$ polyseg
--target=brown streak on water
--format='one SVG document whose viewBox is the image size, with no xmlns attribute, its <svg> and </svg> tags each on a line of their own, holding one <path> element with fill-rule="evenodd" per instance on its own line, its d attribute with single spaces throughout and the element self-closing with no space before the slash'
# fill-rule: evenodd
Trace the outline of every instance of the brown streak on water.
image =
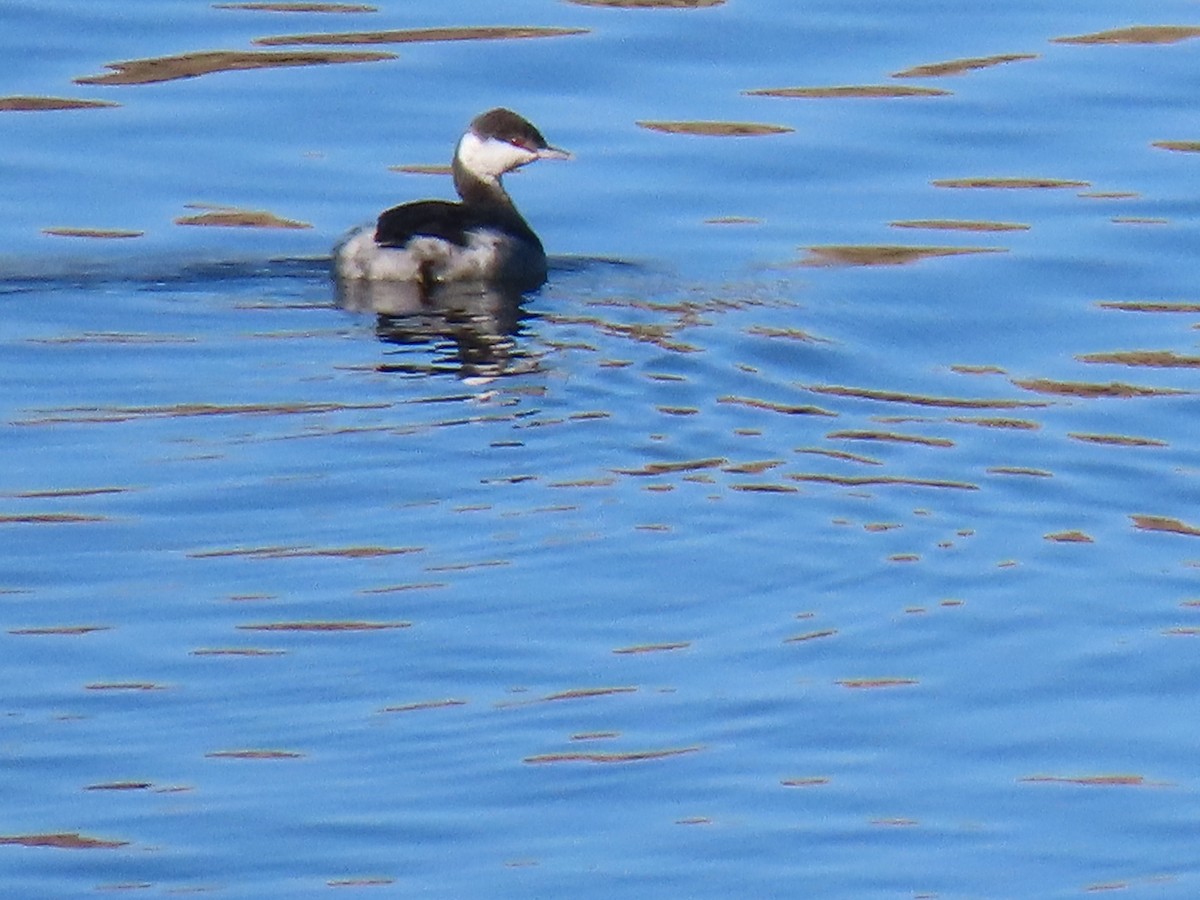
<svg viewBox="0 0 1200 900">
<path fill-rule="evenodd" d="M 628 763 L 659 760 L 698 752 L 703 748 L 699 746 L 622 752 L 594 753 L 567 752 L 543 754 L 527 757 L 522 760 L 528 764 L 543 764 L 568 762 L 617 763 Z"/>
<path fill-rule="evenodd" d="M 936 187 L 960 189 L 1057 189 L 1090 187 L 1090 182 L 1069 180 L 1046 178 L 1004 177 L 976 177 L 974 178 L 948 179 L 936 180 L 930 183 Z"/>
<path fill-rule="evenodd" d="M 618 655 L 638 655 L 688 649 L 692 642 L 682 641 L 674 642 L 634 645 L 615 649 L 611 652 Z"/>
<path fill-rule="evenodd" d="M 236 626 L 238 630 L 273 632 L 302 632 L 311 633 L 326 632 L 360 632 L 410 628 L 413 623 L 404 621 L 386 622 L 360 621 L 348 621 L 301 621 L 247 624 Z"/>
<path fill-rule="evenodd" d="M 835 98 L 855 98 L 872 99 L 949 96 L 952 92 L 942 89 L 906 86 L 886 85 L 845 85 L 841 86 L 829 86 L 770 88 L 747 90 L 743 91 L 743 95 L 782 98 L 816 99 Z"/>
<path fill-rule="evenodd" d="M 911 686 L 919 684 L 918 679 L 889 677 L 885 678 L 840 679 L 835 682 L 844 687 L 852 689 L 874 689 Z"/>
<path fill-rule="evenodd" d="M 86 625 L 78 625 L 74 626 L 53 626 L 12 629 L 8 631 L 9 634 L 21 636 L 72 636 L 83 635 L 98 632 L 112 630 L 112 626 Z"/>
<path fill-rule="evenodd" d="M 811 267 L 854 266 L 884 266 L 905 265 L 925 259 L 969 255 L 1000 253 L 1008 252 L 1006 248 L 990 247 L 915 246 L 893 245 L 815 245 L 804 248 L 809 254 L 798 264 Z"/>
<path fill-rule="evenodd" d="M 839 476 L 820 473 L 793 473 L 786 475 L 789 479 L 802 482 L 826 483 L 852 487 L 867 486 L 901 486 L 924 487 L 966 490 L 978 490 L 980 486 L 967 482 L 936 479 L 929 479 L 898 476 Z"/>
<path fill-rule="evenodd" d="M 382 61 L 396 58 L 395 54 L 383 52 L 297 51 L 271 52 L 259 51 L 208 51 L 171 56 L 128 60 L 107 64 L 108 73 L 73 79 L 78 84 L 101 85 L 139 85 L 191 78 L 213 73 L 258 69 Z"/>
<path fill-rule="evenodd" d="M 1103 309 L 1138 312 L 1161 313 L 1200 313 L 1200 303 L 1194 302 L 1135 301 L 1099 301 L 1096 305 Z"/>
<path fill-rule="evenodd" d="M 1018 783 L 1059 784 L 1087 786 L 1150 786 L 1144 776 L 1128 774 L 1104 774 L 1103 775 L 1073 776 L 1041 775 L 1025 776 L 1017 779 Z"/>
<path fill-rule="evenodd" d="M 1130 516 L 1136 529 L 1147 531 L 1172 533 L 1181 535 L 1200 537 L 1200 527 L 1194 526 L 1177 519 L 1162 516 L 1142 514 L 1135 514 Z"/>
<path fill-rule="evenodd" d="M 256 559 L 323 558 L 347 558 L 352 559 L 385 557 L 423 552 L 423 547 L 393 547 L 371 546 L 336 548 L 273 546 L 272 547 L 219 549 L 189 552 L 186 557 L 196 559 L 234 557 L 246 557 Z"/>
<path fill-rule="evenodd" d="M 222 759 L 257 760 L 287 760 L 304 758 L 304 754 L 300 752 L 274 749 L 240 749 L 233 750 L 212 751 L 204 754 L 205 758 Z"/>
<path fill-rule="evenodd" d="M 1007 466 L 997 466 L 986 469 L 989 474 L 1025 476 L 1033 477 L 1048 478 L 1053 477 L 1053 473 L 1045 470 L 1027 467 Z"/>
<path fill-rule="evenodd" d="M 1071 439 L 1087 443 L 1106 445 L 1130 447 L 1164 447 L 1168 446 L 1167 442 L 1157 439 L 1111 434 L 1099 434 L 1070 432 L 1067 436 Z"/>
<path fill-rule="evenodd" d="M 174 220 L 174 224 L 184 226 L 228 227 L 243 228 L 262 228 L 288 230 L 302 230 L 314 227 L 309 223 L 280 217 L 268 211 L 230 208 L 223 208 L 194 215 L 179 217 Z"/>
<path fill-rule="evenodd" d="M 1075 356 L 1078 360 L 1087 363 L 1117 364 L 1133 367 L 1178 368 L 1200 368 L 1200 356 L 1183 356 L 1169 350 L 1134 350 L 1083 354 Z"/>
<path fill-rule="evenodd" d="M 321 33 L 271 36 L 255 39 L 253 43 L 260 46 L 332 45 L 363 45 L 484 40 L 506 40 L 580 35 L 589 33 L 589 29 L 577 28 L 530 27 L 452 27 L 340 33 Z"/>
<path fill-rule="evenodd" d="M 949 448 L 954 446 L 954 442 L 950 439 L 901 433 L 860 430 L 844 430 L 832 432 L 826 435 L 827 439 L 878 441 L 919 445 L 928 447 Z"/>
<path fill-rule="evenodd" d="M 16 845 L 28 847 L 45 847 L 61 849 L 108 849 L 128 846 L 128 841 L 101 839 L 81 835 L 77 832 L 69 833 L 53 833 L 10 835 L 0 835 L 0 845 Z"/>
<path fill-rule="evenodd" d="M 845 451 L 814 447 L 795 448 L 794 452 L 799 453 L 822 456 L 834 459 L 868 465 L 883 465 L 882 461 L 868 456 Z"/>
<path fill-rule="evenodd" d="M 42 233 L 49 236 L 96 239 L 129 239 L 143 237 L 145 232 L 134 230 L 110 229 L 71 227 L 47 227 L 42 229 Z"/>
<path fill-rule="evenodd" d="M 981 427 L 1017 430 L 1037 430 L 1041 428 L 1040 423 L 1034 421 L 1021 419 L 986 417 L 951 417 L 948 421 L 960 424 L 967 424 Z"/>
<path fill-rule="evenodd" d="M 1068 543 L 1094 543 L 1094 539 L 1089 535 L 1081 531 L 1075 530 L 1055 532 L 1045 534 L 1044 539 L 1051 542 Z"/>
<path fill-rule="evenodd" d="M 449 698 L 437 700 L 423 701 L 382 708 L 381 713 L 400 713 L 457 707 L 466 705 L 467 701 L 459 699 Z"/>
<path fill-rule="evenodd" d="M 6 96 L 0 98 L 0 111 L 55 111 L 106 108 L 117 107 L 121 105 L 111 101 L 35 96 Z"/>
<path fill-rule="evenodd" d="M 1050 403 L 1043 401 L 1031 401 L 1011 399 L 983 399 L 946 397 L 915 394 L 904 392 L 845 386 L 816 384 L 804 386 L 806 390 L 821 394 L 894 403 L 901 403 L 927 407 L 969 409 L 1009 409 L 1046 407 Z"/>
<path fill-rule="evenodd" d="M 1200 141 L 1180 141 L 1168 140 L 1166 141 L 1156 141 L 1152 143 L 1153 147 L 1175 152 L 1194 153 L 1200 153 Z"/>
<path fill-rule="evenodd" d="M 355 14 L 379 12 L 376 6 L 356 4 L 317 2 L 234 2 L 230 3 L 213 3 L 213 9 L 291 13 Z"/>
<path fill-rule="evenodd" d="M 672 9 L 684 9 L 707 8 L 723 5 L 727 0 L 566 0 L 575 5 L 597 7 L 649 9 L 667 8 Z"/>
<path fill-rule="evenodd" d="M 967 72 L 1015 62 L 1037 59 L 1039 54 L 1021 53 L 965 58 L 943 62 L 921 65 L 891 74 L 893 78 L 938 77 L 963 74 Z"/>
<path fill-rule="evenodd" d="M 978 220 L 935 220 L 901 220 L 889 222 L 890 227 L 898 228 L 942 230 L 976 232 L 994 232 L 1027 231 L 1032 227 L 1028 224 Z"/>
<path fill-rule="evenodd" d="M 814 406 L 806 405 L 783 404 L 754 398 L 729 395 L 724 395 L 717 399 L 717 403 L 745 406 L 750 408 L 791 415 L 810 415 L 832 417 L 836 417 L 838 413 Z"/>
<path fill-rule="evenodd" d="M 655 121 L 641 120 L 634 123 L 639 127 L 661 133 L 700 136 L 732 136 L 737 137 L 782 134 L 794 132 L 792 127 L 768 124 L 741 122 L 713 121 Z"/>
<path fill-rule="evenodd" d="M 824 630 L 812 631 L 783 639 L 784 644 L 798 643 L 807 642 L 833 636 L 839 632 L 835 629 L 826 629 Z"/>
<path fill-rule="evenodd" d="M 1034 392 L 1086 398 L 1127 398 L 1181 395 L 1192 393 L 1188 390 L 1134 385 L 1119 382 L 1101 383 L 1059 381 L 1045 378 L 1036 379 L 1015 379 L 1011 382 L 1020 388 Z"/>
<path fill-rule="evenodd" d="M 1172 25 L 1156 25 L 1152 26 L 1135 26 L 1081 35 L 1053 38 L 1052 43 L 1085 45 L 1098 44 L 1170 44 L 1200 36 L 1200 27 Z"/>
</svg>

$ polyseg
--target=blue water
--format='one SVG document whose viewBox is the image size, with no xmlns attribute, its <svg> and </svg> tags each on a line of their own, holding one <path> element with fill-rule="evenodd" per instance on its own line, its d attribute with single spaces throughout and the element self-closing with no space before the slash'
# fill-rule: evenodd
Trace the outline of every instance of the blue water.
<svg viewBox="0 0 1200 900">
<path fill-rule="evenodd" d="M 738 2 L 697 10 L 605 9 L 529 0 L 484 13 L 466 2 L 357 15 L 250 13 L 189 2 L 16 4 L 0 12 L 0 93 L 114 100 L 118 109 L 0 113 L 0 334 L 5 385 L 0 410 L 0 894 L 22 898 L 203 892 L 225 897 L 320 896 L 334 890 L 423 897 L 1059 897 L 1091 892 L 1181 898 L 1199 895 L 1196 693 L 1200 666 L 1197 410 L 1197 154 L 1152 148 L 1152 141 L 1195 141 L 1196 40 L 1153 46 L 1070 46 L 1049 39 L 1138 24 L 1194 24 L 1194 3 L 1079 8 Z M 443 163 L 464 122 L 496 103 L 517 108 L 578 159 L 524 170 L 509 186 L 552 255 L 550 283 L 530 297 L 479 296 L 416 317 L 380 314 L 335 292 L 325 258 L 342 232 L 394 202 L 449 193 L 446 179 L 389 172 L 389 165 Z M 224 73 L 142 87 L 72 85 L 114 61 L 209 49 L 248 49 L 264 35 L 488 24 L 582 27 L 588 35 L 531 40 L 385 45 L 396 61 Z M 895 266 L 805 266 L 806 247 L 847 243 L 1004 248 Z M 752 88 L 887 83 L 947 88 L 948 98 L 798 100 L 742 96 Z M 313 225 L 297 231 L 179 227 L 194 203 L 261 209 Z M 638 128 L 636 120 L 763 121 L 795 132 L 744 138 L 669 135 Z M 888 74 L 918 64 L 1023 51 L 1040 58 L 943 78 L 892 80 Z M 930 182 L 975 176 L 1090 181 L 1089 189 L 948 189 Z M 1030 230 L 989 233 L 888 227 L 911 218 L 1023 222 Z M 135 229 L 143 237 L 111 240 L 46 236 L 45 227 Z"/>
</svg>

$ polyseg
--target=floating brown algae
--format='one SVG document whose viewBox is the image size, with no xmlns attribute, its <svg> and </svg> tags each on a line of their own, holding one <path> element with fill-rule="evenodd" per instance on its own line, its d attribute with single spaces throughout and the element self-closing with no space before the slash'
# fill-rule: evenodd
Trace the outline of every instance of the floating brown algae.
<svg viewBox="0 0 1200 900">
<path fill-rule="evenodd" d="M 1005 409 L 1038 408 L 1048 406 L 1049 402 L 1008 399 L 961 398 L 925 395 L 894 391 L 836 385 L 806 385 L 805 389 L 812 392 L 828 395 L 937 408 L 972 409 Z"/>
<path fill-rule="evenodd" d="M 870 99 L 949 96 L 952 92 L 941 89 L 921 87 L 888 85 L 860 85 L 772 88 L 744 90 L 742 95 L 782 98 L 814 99 L 837 98 L 859 98 Z"/>
<path fill-rule="evenodd" d="M 582 28 L 489 26 L 485 27 L 449 27 L 338 33 L 322 33 L 270 36 L 256 39 L 253 43 L 262 46 L 330 45 L 363 45 L 483 40 L 507 40 L 581 35 L 589 33 L 589 29 Z M 381 58 L 393 58 L 389 54 Z"/>
<path fill-rule="evenodd" d="M 98 75 L 76 78 L 76 84 L 128 85 L 156 83 L 195 77 L 213 73 L 257 69 L 381 61 L 396 58 L 394 54 L 386 52 L 296 51 L 271 52 L 259 51 L 207 51 L 180 55 L 121 61 L 105 65 L 110 72 Z"/>
<path fill-rule="evenodd" d="M 1164 447 L 1169 446 L 1167 442 L 1161 440 L 1149 438 L 1110 434 L 1073 433 L 1068 433 L 1069 438 L 1082 442 L 1096 444 L 1135 447 Z"/>
<path fill-rule="evenodd" d="M 124 782 L 114 782 L 93 784 L 85 787 L 84 790 L 89 791 L 122 791 L 145 790 L 154 786 L 149 782 L 142 782 L 126 781 Z"/>
<path fill-rule="evenodd" d="M 636 692 L 637 688 L 633 686 L 620 686 L 616 687 L 585 688 L 571 689 L 546 695 L 540 698 L 540 702 L 554 702 L 568 700 L 588 699 Z"/>
<path fill-rule="evenodd" d="M 258 416 L 265 415 L 310 415 L 369 409 L 383 409 L 391 407 L 391 403 L 352 404 L 296 401 L 288 403 L 234 404 L 226 405 L 202 403 L 192 403 L 150 407 L 69 407 L 50 410 L 37 410 L 41 413 L 50 414 L 38 419 L 26 421 L 18 424 L 43 424 L 97 422 L 120 422 L 143 418 L 181 418 L 236 415 Z"/>
<path fill-rule="evenodd" d="M 900 476 L 841 476 L 822 473 L 790 473 L 786 477 L 794 481 L 836 484 L 849 487 L 872 486 L 900 486 L 923 487 L 963 490 L 979 490 L 979 486 L 973 483 L 949 480 L 920 478 Z"/>
<path fill-rule="evenodd" d="M 1177 152 L 1200 153 L 1200 141 L 1171 141 L 1157 141 L 1152 143 L 1152 146 L 1161 149 Z"/>
<path fill-rule="evenodd" d="M 354 887 L 362 887 L 385 886 L 394 884 L 396 879 L 388 877 L 372 877 L 368 878 L 355 878 L 333 879 L 326 881 L 327 886 L 331 888 Z"/>
<path fill-rule="evenodd" d="M 729 485 L 729 489 L 740 492 L 759 493 L 798 493 L 799 489 L 793 486 L 789 485 L 773 483 L 734 483 Z"/>
<path fill-rule="evenodd" d="M 1111 222 L 1115 224 L 1148 225 L 1165 225 L 1170 223 L 1169 219 L 1158 217 L 1118 216 L 1111 218 Z"/>
<path fill-rule="evenodd" d="M 274 760 L 297 759 L 303 758 L 305 754 L 294 751 L 271 749 L 240 749 L 236 750 L 224 750 L 205 753 L 205 758 L 226 759 L 261 760 Z"/>
<path fill-rule="evenodd" d="M 650 121 L 642 120 L 635 123 L 640 128 L 670 134 L 709 136 L 757 136 L 790 133 L 795 131 L 792 127 L 758 123 L 715 121 Z"/>
<path fill-rule="evenodd" d="M 702 749 L 699 745 L 689 747 L 620 752 L 589 753 L 577 752 L 566 752 L 541 754 L 524 758 L 523 762 L 529 764 L 543 764 L 569 762 L 614 763 L 629 763 L 658 760 L 680 756 L 698 752 Z"/>
<path fill-rule="evenodd" d="M 456 707 L 466 705 L 467 701 L 459 699 L 448 698 L 448 699 L 415 702 L 396 706 L 385 707 L 381 711 L 385 713 L 399 713 Z"/>
<path fill-rule="evenodd" d="M 31 636 L 75 636 L 111 630 L 112 626 L 87 625 L 77 625 L 73 626 L 49 626 L 12 629 L 7 632 L 12 635 Z"/>
<path fill-rule="evenodd" d="M 790 404 L 778 403 L 754 398 L 731 395 L 725 395 L 718 398 L 717 403 L 745 406 L 750 408 L 790 415 L 810 415 L 830 417 L 837 417 L 837 413 L 817 406 L 802 404 Z"/>
<path fill-rule="evenodd" d="M 672 642 L 634 645 L 615 649 L 611 652 L 618 655 L 637 655 L 686 649 L 691 646 L 691 642 L 684 641 Z"/>
<path fill-rule="evenodd" d="M 883 465 L 882 461 L 871 457 L 846 451 L 815 447 L 795 448 L 794 452 L 814 455 L 818 455 L 840 460 L 868 465 Z"/>
<path fill-rule="evenodd" d="M 1083 45 L 1098 44 L 1169 44 L 1200 36 L 1200 26 L 1156 25 L 1154 26 L 1135 26 L 1081 35 L 1053 38 L 1052 43 Z"/>
<path fill-rule="evenodd" d="M 22 491 L 14 494 L 2 495 L 24 499 L 70 498 L 100 496 L 126 493 L 135 489 L 123 487 L 99 487 L 95 488 L 72 488 L 34 491 Z"/>
<path fill-rule="evenodd" d="M 0 98 L 0 111 L 54 111 L 118 107 L 120 104 L 111 101 L 35 96 L 6 96 Z"/>
<path fill-rule="evenodd" d="M 236 2 L 232 3 L 213 3 L 213 9 L 297 13 L 325 13 L 346 14 L 373 13 L 378 11 L 378 7 L 367 5 L 340 3 L 310 2 Z"/>
<path fill-rule="evenodd" d="M 811 777 L 806 777 L 786 779 L 781 780 L 781 785 L 788 787 L 807 787 L 827 785 L 830 781 L 829 777 L 819 776 L 813 776 Z"/>
<path fill-rule="evenodd" d="M 128 846 L 129 841 L 109 840 L 85 836 L 75 832 L 70 833 L 54 833 L 11 835 L 0 835 L 0 845 L 16 845 L 28 847 L 45 847 L 61 849 L 108 849 Z"/>
<path fill-rule="evenodd" d="M 838 633 L 836 629 L 824 629 L 826 630 L 812 631 L 783 639 L 784 644 L 807 642 L 833 636 Z"/>
<path fill-rule="evenodd" d="M 1001 375 L 1006 374 L 1006 370 L 998 366 L 992 365 L 980 365 L 954 364 L 949 366 L 950 370 L 958 374 L 977 375 Z"/>
<path fill-rule="evenodd" d="M 108 521 L 107 517 L 94 515 L 66 513 L 35 513 L 31 514 L 0 514 L 0 525 L 9 524 L 70 524 L 93 523 Z"/>
<path fill-rule="evenodd" d="M 1075 357 L 1080 361 L 1088 363 L 1107 363 L 1124 365 L 1134 367 L 1174 368 L 1200 368 L 1200 356 L 1182 356 L 1172 351 L 1137 350 L 1084 354 Z"/>
<path fill-rule="evenodd" d="M 996 428 L 1018 430 L 1037 430 L 1041 428 L 1040 423 L 1034 421 L 1022 419 L 987 417 L 950 417 L 948 421 L 959 424 L 966 424 L 989 428 Z"/>
<path fill-rule="evenodd" d="M 1027 467 L 1007 466 L 997 466 L 986 469 L 989 474 L 1025 476 L 1033 477 L 1048 478 L 1053 477 L 1053 473 L 1045 470 Z"/>
<path fill-rule="evenodd" d="M 762 224 L 762 218 L 742 216 L 731 216 L 721 216 L 709 218 L 704 220 L 704 224 L 719 225 L 753 225 Z"/>
<path fill-rule="evenodd" d="M 425 548 L 412 546 L 391 547 L 381 546 L 359 546 L 339 548 L 321 548 L 302 546 L 269 546 L 267 547 L 219 549 L 188 552 L 187 557 L 195 559 L 233 557 L 246 557 L 256 559 L 325 558 L 369 559 L 422 552 Z"/>
<path fill-rule="evenodd" d="M 1135 199 L 1141 196 L 1139 193 L 1127 191 L 1088 191 L 1086 192 L 1079 192 L 1077 196 L 1088 199 L 1113 200 Z"/>
<path fill-rule="evenodd" d="M 979 232 L 985 233 L 994 232 L 1025 231 L 1030 230 L 1031 226 L 1027 224 L 980 220 L 955 220 L 932 219 L 928 220 L 900 220 L 889 222 L 890 227 L 898 228 Z"/>
<path fill-rule="evenodd" d="M 1013 384 L 1026 390 L 1042 393 L 1089 398 L 1124 398 L 1183 395 L 1191 392 L 1182 389 L 1153 387 L 1114 382 L 1107 383 L 1071 382 L 1040 378 L 1039 379 L 1013 380 Z"/>
<path fill-rule="evenodd" d="M 1171 533 L 1188 536 L 1200 537 L 1200 527 L 1194 526 L 1177 519 L 1162 516 L 1141 514 L 1129 516 L 1133 521 L 1135 528 L 1146 531 Z"/>
<path fill-rule="evenodd" d="M 777 467 L 783 464 L 784 460 L 776 459 L 772 460 L 763 460 L 729 465 L 722 468 L 722 471 L 731 474 L 759 474 Z"/>
<path fill-rule="evenodd" d="M 566 0 L 575 5 L 598 7 L 625 8 L 638 8 L 642 9 L 655 8 L 669 8 L 673 9 L 696 8 L 709 8 L 724 4 L 727 0 Z"/>
<path fill-rule="evenodd" d="M 1200 302 L 1118 301 L 1101 301 L 1096 304 L 1101 308 L 1124 311 L 1160 313 L 1200 313 Z"/>
<path fill-rule="evenodd" d="M 237 630 L 276 632 L 358 632 L 409 628 L 413 623 L 404 621 L 385 622 L 367 621 L 296 621 L 237 625 Z"/>
<path fill-rule="evenodd" d="M 85 685 L 85 690 L 94 691 L 130 691 L 149 692 L 166 690 L 166 686 L 150 682 L 106 682 L 102 683 L 92 683 Z"/>
<path fill-rule="evenodd" d="M 917 679 L 892 677 L 886 678 L 840 679 L 835 682 L 844 687 L 854 689 L 874 689 L 896 687 L 911 686 L 919 683 Z"/>
<path fill-rule="evenodd" d="M 920 246 L 894 245 L 816 245 L 805 248 L 809 255 L 801 261 L 800 265 L 812 267 L 843 266 L 885 266 L 909 264 L 923 259 L 964 255 L 1007 252 L 1007 248 L 989 247 Z"/>
<path fill-rule="evenodd" d="M 240 647 L 236 648 L 199 648 L 191 651 L 190 655 L 201 656 L 260 657 L 287 655 L 286 650 Z"/>
<path fill-rule="evenodd" d="M 963 189 L 1058 189 L 1091 187 L 1089 182 L 1081 181 L 1045 178 L 1003 177 L 978 177 L 974 178 L 948 179 L 935 180 L 930 183 L 936 187 Z"/>
<path fill-rule="evenodd" d="M 1015 62 L 1037 59 L 1039 54 L 1017 53 L 1015 54 L 1003 54 L 984 57 L 965 58 L 930 64 L 921 65 L 891 74 L 893 78 L 911 78 L 938 77 L 962 74 L 967 72 Z"/>
<path fill-rule="evenodd" d="M 130 239 L 144 236 L 144 232 L 132 230 L 67 227 L 48 227 L 42 229 L 42 233 L 49 236 L 100 239 Z"/>
<path fill-rule="evenodd" d="M 1067 531 L 1048 533 L 1044 535 L 1044 539 L 1048 541 L 1063 543 L 1094 543 L 1094 539 L 1090 535 L 1078 530 L 1069 530 Z"/>
<path fill-rule="evenodd" d="M 829 343 L 825 339 L 817 337 L 805 331 L 795 328 L 782 328 L 757 325 L 746 328 L 746 333 L 751 335 L 792 340 L 808 343 Z"/>
<path fill-rule="evenodd" d="M 832 440 L 854 440 L 877 441 L 911 444 L 932 447 L 945 448 L 954 447 L 954 442 L 950 439 L 900 433 L 863 430 L 842 430 L 829 433 L 826 437 Z"/>
<path fill-rule="evenodd" d="M 1128 774 L 1105 774 L 1101 775 L 1075 776 L 1045 775 L 1035 775 L 1018 778 L 1018 783 L 1038 783 L 1065 784 L 1085 786 L 1144 786 L 1148 784 L 1143 776 Z"/>
<path fill-rule="evenodd" d="M 268 211 L 231 208 L 221 208 L 193 215 L 179 217 L 174 220 L 175 225 L 192 226 L 254 228 L 266 228 L 290 230 L 310 229 L 314 227 L 309 223 L 283 218 Z"/>
<path fill-rule="evenodd" d="M 649 463 L 639 469 L 619 469 L 611 470 L 618 474 L 639 476 L 660 475 L 692 471 L 703 469 L 719 468 L 729 463 L 729 459 L 722 457 L 709 458 L 675 462 Z"/>
<path fill-rule="evenodd" d="M 393 171 L 406 174 L 431 175 L 443 176 L 452 174 L 452 166 L 441 164 L 404 164 L 404 165 L 389 166 L 389 171 Z"/>
</svg>

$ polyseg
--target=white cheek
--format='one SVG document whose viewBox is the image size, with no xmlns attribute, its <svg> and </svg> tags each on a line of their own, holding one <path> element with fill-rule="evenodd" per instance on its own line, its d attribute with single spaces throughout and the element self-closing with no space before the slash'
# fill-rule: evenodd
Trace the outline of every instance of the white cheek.
<svg viewBox="0 0 1200 900">
<path fill-rule="evenodd" d="M 508 171 L 530 162 L 537 158 L 537 154 L 496 139 L 481 139 L 472 132 L 468 132 L 460 141 L 457 151 L 457 157 L 466 169 L 481 178 L 494 179 Z"/>
</svg>

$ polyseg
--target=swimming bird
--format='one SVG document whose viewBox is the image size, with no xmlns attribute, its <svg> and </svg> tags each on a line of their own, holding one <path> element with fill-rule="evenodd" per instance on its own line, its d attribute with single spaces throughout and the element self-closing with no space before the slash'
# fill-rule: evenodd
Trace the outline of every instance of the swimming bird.
<svg viewBox="0 0 1200 900">
<path fill-rule="evenodd" d="M 457 144 L 452 166 L 453 182 L 462 202 L 423 199 L 384 210 L 375 224 L 352 231 L 334 250 L 334 270 L 339 279 L 417 283 L 423 294 L 446 282 L 476 282 L 512 285 L 528 291 L 546 280 L 546 258 L 542 243 L 515 206 L 501 182 L 502 175 L 540 159 L 571 159 L 571 153 L 549 145 L 535 126 L 511 110 L 496 107 L 475 117 Z"/>
</svg>

